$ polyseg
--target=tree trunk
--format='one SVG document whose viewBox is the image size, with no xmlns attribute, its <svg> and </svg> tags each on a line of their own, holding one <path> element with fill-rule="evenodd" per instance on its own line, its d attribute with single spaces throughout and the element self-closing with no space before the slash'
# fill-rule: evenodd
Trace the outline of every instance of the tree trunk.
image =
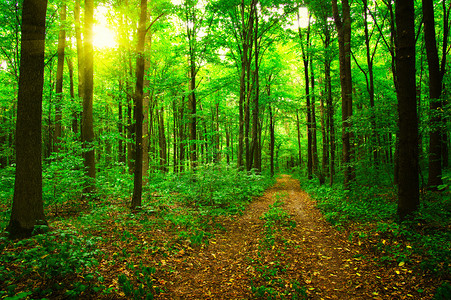
<svg viewBox="0 0 451 300">
<path fill-rule="evenodd" d="M 88 176 L 92 179 L 87 184 L 84 190 L 85 195 L 86 194 L 94 192 L 95 188 L 95 179 L 96 175 L 95 164 L 95 152 L 93 143 L 94 141 L 93 118 L 93 40 L 93 33 L 92 35 L 93 22 L 94 4 L 93 0 L 85 0 L 84 29 L 84 58 L 83 62 L 84 68 L 84 92 L 82 120 L 82 133 L 81 135 L 84 149 L 88 149 L 84 153 L 84 165 Z"/>
<path fill-rule="evenodd" d="M 372 128 L 372 140 L 370 149 L 373 154 L 373 162 L 374 166 L 378 166 L 379 147 L 378 142 L 378 136 L 377 131 L 375 114 L 374 107 L 375 103 L 374 102 L 375 94 L 374 83 L 373 60 L 375 49 L 373 54 L 371 53 L 370 42 L 370 38 L 368 26 L 368 0 L 363 0 L 364 8 L 364 29 L 365 35 L 366 57 L 368 69 L 368 85 L 367 87 L 369 95 L 369 99 L 371 111 L 370 119 Z"/>
<path fill-rule="evenodd" d="M 146 30 L 147 0 L 141 0 L 140 9 L 140 15 L 138 27 L 138 40 L 136 52 L 137 52 L 136 65 L 136 82 L 134 99 L 135 113 L 135 151 L 134 159 L 135 163 L 134 170 L 134 187 L 131 205 L 132 210 L 136 209 L 142 205 L 142 187 L 143 165 L 143 102 L 144 78 L 145 61 L 144 54 Z"/>
<path fill-rule="evenodd" d="M 42 192 L 42 167 L 41 150 L 42 144 L 41 135 L 42 101 L 44 78 L 45 23 L 46 19 L 47 0 L 24 0 L 22 12 L 21 51 L 16 132 L 16 169 L 14 193 L 10 221 L 7 230 L 11 238 L 23 238 L 31 235 L 36 225 L 42 225 L 46 224 L 43 205 Z"/>
<path fill-rule="evenodd" d="M 66 61 L 68 66 L 70 85 L 70 96 L 71 100 L 75 102 L 76 101 L 74 87 L 74 72 L 72 60 L 70 57 L 66 57 Z M 72 113 L 72 131 L 76 137 L 78 134 L 78 116 L 76 110 Z"/>
<path fill-rule="evenodd" d="M 65 29 L 66 13 L 66 5 L 62 4 L 59 11 L 60 17 L 60 27 L 58 39 L 57 56 L 58 56 L 57 61 L 56 86 L 56 90 L 55 121 L 55 128 L 53 137 L 54 141 L 53 145 L 54 145 L 53 151 L 57 152 L 59 148 L 59 144 L 62 133 L 62 103 L 63 82 L 64 60 L 65 53 L 66 33 Z"/>
<path fill-rule="evenodd" d="M 259 125 L 259 52 L 258 29 L 258 12 L 255 8 L 255 26 L 254 35 L 255 69 L 254 73 L 255 79 L 254 78 L 255 84 L 255 91 L 253 104 L 252 117 L 252 145 L 253 163 L 253 167 L 257 173 L 261 173 L 261 152 L 259 138 L 261 129 Z"/>
<path fill-rule="evenodd" d="M 148 181 L 149 173 L 148 175 L 149 163 L 149 121 L 150 87 L 150 80 L 146 77 L 144 80 L 144 88 L 147 90 L 143 96 L 143 122 L 142 129 L 143 133 L 142 135 L 143 141 L 142 145 L 143 149 L 143 167 L 142 171 L 144 178 L 145 185 Z M 148 72 L 150 68 L 150 58 L 145 59 L 145 65 L 144 72 Z M 151 35 L 149 34 L 145 37 L 149 48 L 151 48 Z"/>
<path fill-rule="evenodd" d="M 83 51 L 83 45 L 80 22 L 80 0 L 75 0 L 74 13 L 75 34 L 76 38 L 77 57 L 78 71 L 78 97 L 81 102 L 84 98 L 84 66 L 83 62 L 84 58 Z M 80 117 L 78 114 L 77 119 Z M 81 122 L 82 124 L 82 119 Z"/>
<path fill-rule="evenodd" d="M 310 30 L 310 15 L 309 18 L 309 24 L 307 28 L 306 39 L 304 44 L 301 27 L 298 27 L 299 36 L 301 43 L 301 50 L 304 68 L 305 95 L 306 97 L 306 107 L 307 139 L 307 172 L 309 180 L 313 178 L 314 167 L 313 158 L 312 132 L 312 116 L 310 98 L 310 91 L 309 68 L 309 60 Z M 298 21 L 299 19 L 299 13 L 298 15 Z"/>
<path fill-rule="evenodd" d="M 338 32 L 339 54 L 341 91 L 342 105 L 342 141 L 343 145 L 342 154 L 342 158 L 344 170 L 344 183 L 345 189 L 349 189 L 351 181 L 353 180 L 354 174 L 351 159 L 353 150 L 351 146 L 351 126 L 349 118 L 352 116 L 352 93 L 351 54 L 351 27 L 350 8 L 348 0 L 342 0 L 342 19 L 340 16 L 338 11 L 337 0 L 333 0 L 332 5 L 335 24 Z"/>
<path fill-rule="evenodd" d="M 300 123 L 299 114 L 299 110 L 296 110 L 296 119 L 297 137 L 298 147 L 298 151 L 299 167 L 302 167 L 303 164 L 302 159 L 301 142 L 301 136 Z"/>
<path fill-rule="evenodd" d="M 274 171 L 274 159 L 275 139 L 275 129 L 274 118 L 272 110 L 271 103 L 268 104 L 269 115 L 269 119 L 270 137 L 270 142 L 269 146 L 270 154 L 270 172 L 271 176 L 274 176 L 275 172 Z M 268 86 L 268 97 L 270 94 L 270 89 Z"/>
<path fill-rule="evenodd" d="M 167 170 L 166 166 L 167 162 L 167 156 L 166 147 L 167 147 L 165 131 L 164 120 L 164 111 L 163 107 L 159 110 L 158 114 L 158 118 L 159 126 L 158 125 L 159 133 L 159 142 L 160 162 L 160 169 L 162 172 L 166 172 Z"/>
<path fill-rule="evenodd" d="M 443 74 L 441 73 L 437 47 L 436 42 L 433 1 L 431 0 L 423 0 L 422 3 L 424 27 L 424 34 L 426 51 L 429 69 L 429 90 L 430 112 L 431 116 L 429 124 L 430 128 L 428 167 L 428 187 L 432 189 L 437 189 L 437 186 L 442 185 L 442 165 L 441 161 L 442 157 L 441 150 L 442 143 L 441 138 L 441 128 L 442 122 L 440 114 L 442 109 L 441 104 L 442 84 Z"/>
<path fill-rule="evenodd" d="M 397 96 L 398 100 L 399 126 L 399 173 L 398 196 L 398 215 L 402 219 L 417 209 L 419 205 L 418 152 L 418 127 L 416 97 L 415 58 L 414 6 L 414 2 L 410 0 L 398 0 L 396 3 L 396 27 L 398 40 L 398 44 L 396 56 L 396 66 L 398 77 L 398 92 Z"/>
</svg>

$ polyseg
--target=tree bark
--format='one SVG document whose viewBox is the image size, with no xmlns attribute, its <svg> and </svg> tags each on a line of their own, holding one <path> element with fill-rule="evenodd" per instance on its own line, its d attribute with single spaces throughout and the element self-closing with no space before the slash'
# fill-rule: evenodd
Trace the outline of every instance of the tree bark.
<svg viewBox="0 0 451 300">
<path fill-rule="evenodd" d="M 351 124 L 349 119 L 352 115 L 352 85 L 351 62 L 351 27 L 350 8 L 348 0 L 342 0 L 342 17 L 340 17 L 337 4 L 337 0 L 333 0 L 332 5 L 335 24 L 338 32 L 339 54 L 341 91 L 342 105 L 342 141 L 343 145 L 342 154 L 342 158 L 344 170 L 344 183 L 345 189 L 349 189 L 354 176 L 354 172 L 351 159 L 353 150 L 351 146 Z"/>
<path fill-rule="evenodd" d="M 396 59 L 396 66 L 398 78 L 398 92 L 397 96 L 398 100 L 399 126 L 399 173 L 398 196 L 398 215 L 402 219 L 417 209 L 419 205 L 418 152 L 418 127 L 416 97 L 415 56 L 414 7 L 414 2 L 410 0 L 398 0 L 395 4 L 396 28 L 398 40 Z"/>
<path fill-rule="evenodd" d="M 14 193 L 10 220 L 7 230 L 12 238 L 23 238 L 31 235 L 36 225 L 42 225 L 46 224 L 43 205 L 42 192 L 42 168 L 41 151 L 42 143 L 41 136 L 42 100 L 44 77 L 45 26 L 47 4 L 47 0 L 23 0 L 22 18 L 21 51 L 16 131 L 16 169 Z"/>
<path fill-rule="evenodd" d="M 134 159 L 135 163 L 134 170 L 134 187 L 131 205 L 132 210 L 139 208 L 142 204 L 142 187 L 143 165 L 143 102 L 144 78 L 145 61 L 144 54 L 146 30 L 147 4 L 147 0 L 141 0 L 140 9 L 140 15 L 138 27 L 138 40 L 136 52 L 137 52 L 136 65 L 136 82 L 134 99 L 135 113 L 135 146 Z"/>
<path fill-rule="evenodd" d="M 92 30 L 93 26 L 94 0 L 85 0 L 84 29 L 84 92 L 82 120 L 82 137 L 83 147 L 86 149 L 84 153 L 84 165 L 88 175 L 91 179 L 87 184 L 84 190 L 85 194 L 93 193 L 95 189 L 95 179 L 96 175 L 95 162 L 95 152 L 93 143 L 94 141 L 93 118 L 93 35 Z"/>
<path fill-rule="evenodd" d="M 441 137 L 441 128 L 442 122 L 440 114 L 441 109 L 441 101 L 443 72 L 441 72 L 436 41 L 433 1 L 431 0 L 423 0 L 422 4 L 424 27 L 424 34 L 426 51 L 429 69 L 429 106 L 431 115 L 430 120 L 429 157 L 428 155 L 428 187 L 432 189 L 437 189 L 437 186 L 442 185 L 442 157 L 441 148 L 442 144 Z"/>
<path fill-rule="evenodd" d="M 75 0 L 74 13 L 75 34 L 76 38 L 77 57 L 78 71 L 78 98 L 82 101 L 84 98 L 83 92 L 84 94 L 84 66 L 83 61 L 84 57 L 83 52 L 83 45 L 80 22 L 80 0 Z"/>
<path fill-rule="evenodd" d="M 53 137 L 54 141 L 53 146 L 54 144 L 53 151 L 59 151 L 59 144 L 62 133 L 62 117 L 63 83 L 64 61 L 65 52 L 66 36 L 65 25 L 66 17 L 66 5 L 62 3 L 59 13 L 61 22 L 60 27 L 58 39 L 57 56 L 56 90 L 55 121 L 55 128 Z"/>
<path fill-rule="evenodd" d="M 314 168 L 313 155 L 312 132 L 312 115 L 310 99 L 310 91 L 309 68 L 309 60 L 310 30 L 310 15 L 309 18 L 309 24 L 307 30 L 305 44 L 304 44 L 301 27 L 298 27 L 299 36 L 301 43 L 301 50 L 304 68 L 305 95 L 306 99 L 306 109 L 307 137 L 307 174 L 309 180 L 313 178 Z M 299 14 L 298 19 L 299 21 Z"/>
</svg>

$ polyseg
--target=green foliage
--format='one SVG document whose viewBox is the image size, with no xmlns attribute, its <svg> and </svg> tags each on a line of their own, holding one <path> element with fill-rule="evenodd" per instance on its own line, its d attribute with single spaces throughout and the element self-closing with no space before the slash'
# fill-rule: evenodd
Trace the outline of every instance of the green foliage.
<svg viewBox="0 0 451 300">
<path fill-rule="evenodd" d="M 433 300 L 446 300 L 451 298 L 451 284 L 448 282 L 444 281 L 437 289 L 434 295 Z"/>
<path fill-rule="evenodd" d="M 280 262 L 276 261 L 265 264 L 258 260 L 253 262 L 255 265 L 256 277 L 251 282 L 250 287 L 254 298 L 259 299 L 307 299 L 306 288 L 303 286 L 296 280 L 287 281 L 283 280 L 281 276 L 286 272 L 286 268 L 283 267 Z M 260 285 L 254 282 L 264 283 Z"/>
<path fill-rule="evenodd" d="M 384 220 L 392 218 L 396 215 L 396 203 L 390 200 L 394 192 L 392 189 L 385 190 L 379 186 L 354 186 L 349 190 L 344 190 L 339 184 L 332 187 L 325 185 L 318 185 L 315 181 L 312 181 L 302 184 L 303 188 L 318 201 L 318 206 L 324 214 L 327 221 L 334 225 L 343 225 L 351 221 L 367 222 L 371 221 Z"/>
<path fill-rule="evenodd" d="M 15 242 L 2 238 L 0 242 L 0 296 L 4 295 L 19 297 L 26 295 L 32 295 L 36 297 L 46 297 L 60 295 L 64 292 L 67 297 L 76 298 L 91 292 L 96 292 L 104 288 L 101 284 L 102 278 L 91 270 L 99 264 L 98 259 L 101 253 L 96 247 L 97 238 L 82 238 L 74 231 L 64 231 L 60 230 L 37 235 L 31 238 Z M 16 289 L 19 282 L 29 282 L 27 286 L 21 288 L 20 292 L 16 295 Z M 32 285 L 31 282 L 40 282 L 40 285 Z"/>
<path fill-rule="evenodd" d="M 264 241 L 266 245 L 270 247 L 274 245 L 276 237 L 275 234 L 283 228 L 293 228 L 296 226 L 296 222 L 292 220 L 290 215 L 282 208 L 283 204 L 284 204 L 281 199 L 282 198 L 287 195 L 276 194 L 274 196 L 276 199 L 274 203 L 269 206 L 269 210 L 262 215 L 261 219 L 266 220 L 264 225 L 265 229 L 265 237 Z"/>
<path fill-rule="evenodd" d="M 199 167 L 195 173 L 179 174 L 175 174 L 165 180 L 159 179 L 149 183 L 149 190 L 158 190 L 164 193 L 171 193 L 177 195 L 178 200 L 191 206 L 199 208 L 204 207 L 210 207 L 218 214 L 235 214 L 241 212 L 246 204 L 255 196 L 259 195 L 271 184 L 272 180 L 254 173 L 249 174 L 223 165 L 205 165 Z"/>
<path fill-rule="evenodd" d="M 121 273 L 118 277 L 118 283 L 127 298 L 140 299 L 145 299 L 147 300 L 154 299 L 154 294 L 159 292 L 157 289 L 157 291 L 153 288 L 154 282 L 153 275 L 156 271 L 155 268 L 151 267 L 144 266 L 141 261 L 139 266 L 128 265 L 133 273 L 132 277 L 135 282 L 135 285 L 129 278 L 126 274 Z"/>
<path fill-rule="evenodd" d="M 386 191 L 380 186 L 369 187 L 365 186 L 355 186 L 349 191 L 341 190 L 338 185 L 333 188 L 324 185 L 319 186 L 312 181 L 303 185 L 309 193 L 318 201 L 317 205 L 323 212 L 327 220 L 333 225 L 342 226 L 351 222 L 362 223 L 360 231 L 351 233 L 351 239 L 356 238 L 367 240 L 380 254 L 380 261 L 388 263 L 398 263 L 411 261 L 413 256 L 423 258 L 419 266 L 423 269 L 438 275 L 449 274 L 451 261 L 449 250 L 451 246 L 451 234 L 448 229 L 451 218 L 451 201 L 446 193 L 429 193 L 424 195 L 418 212 L 409 220 L 399 223 L 396 214 L 396 203 L 394 199 L 393 191 Z"/>
<path fill-rule="evenodd" d="M 45 205 L 52 206 L 56 216 L 58 213 L 58 206 L 67 203 L 75 205 L 81 197 L 83 189 L 89 179 L 84 172 L 81 143 L 77 141 L 73 141 L 71 138 L 67 138 L 61 145 L 65 147 L 59 152 L 54 152 L 47 160 L 47 164 L 44 165 L 43 172 L 43 198 Z"/>
</svg>

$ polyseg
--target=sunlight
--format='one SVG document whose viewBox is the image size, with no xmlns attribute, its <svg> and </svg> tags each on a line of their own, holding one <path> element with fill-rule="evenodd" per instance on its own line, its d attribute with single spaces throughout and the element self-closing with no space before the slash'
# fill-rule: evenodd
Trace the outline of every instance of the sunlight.
<svg viewBox="0 0 451 300">
<path fill-rule="evenodd" d="M 309 24 L 309 13 L 307 8 L 305 7 L 300 7 L 299 10 L 299 15 L 298 26 L 302 28 L 307 28 Z"/>
<path fill-rule="evenodd" d="M 97 7 L 95 15 L 96 23 L 93 27 L 93 36 L 94 34 L 93 41 L 94 47 L 99 49 L 106 48 L 115 48 L 117 45 L 115 34 L 113 32 L 109 27 L 107 19 L 108 12 L 108 8 L 103 6 Z"/>
</svg>

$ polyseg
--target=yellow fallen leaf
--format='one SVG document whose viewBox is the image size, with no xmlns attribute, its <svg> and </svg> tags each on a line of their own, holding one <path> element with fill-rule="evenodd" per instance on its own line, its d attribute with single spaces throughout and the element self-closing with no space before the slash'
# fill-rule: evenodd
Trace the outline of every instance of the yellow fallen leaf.
<svg viewBox="0 0 451 300">
<path fill-rule="evenodd" d="M 216 255 L 214 254 L 211 255 L 216 259 Z"/>
<path fill-rule="evenodd" d="M 405 262 L 403 261 L 399 263 L 398 266 L 401 267 L 405 265 Z"/>
</svg>

